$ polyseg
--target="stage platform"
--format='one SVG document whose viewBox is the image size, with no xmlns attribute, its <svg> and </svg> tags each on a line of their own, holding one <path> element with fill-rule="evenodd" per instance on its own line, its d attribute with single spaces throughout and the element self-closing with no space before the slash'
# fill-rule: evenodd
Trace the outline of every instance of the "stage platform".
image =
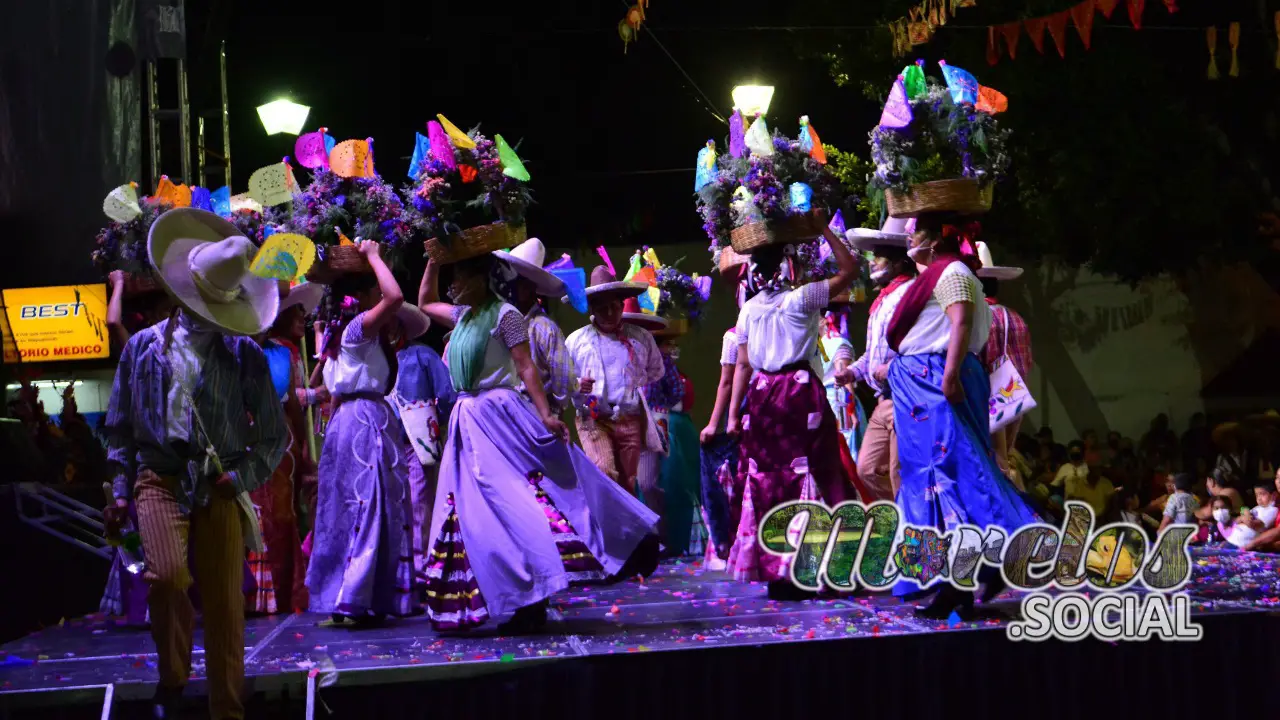
<svg viewBox="0 0 1280 720">
<path fill-rule="evenodd" d="M 1144 711 L 1170 693 L 1185 698 L 1191 670 L 1209 672 L 1194 685 L 1206 692 L 1221 681 L 1277 676 L 1280 666 L 1280 580 L 1277 556 L 1197 550 L 1191 594 L 1205 637 L 1200 643 L 1012 643 L 1002 630 L 1018 608 L 1017 594 L 1007 593 L 989 606 L 981 622 L 954 624 L 916 619 L 911 608 L 885 595 L 782 603 L 765 599 L 763 584 L 740 584 L 695 562 L 668 563 L 646 582 L 573 590 L 554 597 L 548 631 L 535 637 L 498 637 L 493 629 L 465 637 L 436 636 L 423 617 L 394 621 L 381 629 L 357 630 L 318 627 L 321 617 L 307 614 L 249 620 L 246 635 L 246 670 L 254 691 L 250 716 L 440 717 L 445 709 L 463 719 L 545 711 L 559 718 L 719 716 L 732 710 L 751 717 L 838 705 L 949 712 L 962 705 L 995 709 L 1014 706 L 1030 689 L 1056 688 L 1035 705 L 1039 715 L 1076 717 L 1093 707 L 1080 692 L 1117 708 L 1128 687 L 1145 686 Z M 0 717 L 102 717 L 108 697 L 118 716 L 152 694 L 157 675 L 149 633 L 117 625 L 114 619 L 92 616 L 65 622 L 0 648 Z M 204 672 L 199 635 L 190 695 L 194 716 L 201 716 Z M 1253 697 L 1247 685 L 1212 694 L 1218 714 Z"/>
</svg>

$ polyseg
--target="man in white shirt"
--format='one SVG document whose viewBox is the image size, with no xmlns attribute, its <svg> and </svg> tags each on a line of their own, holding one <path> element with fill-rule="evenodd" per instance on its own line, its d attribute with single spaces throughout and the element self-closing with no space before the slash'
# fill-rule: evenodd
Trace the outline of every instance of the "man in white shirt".
<svg viewBox="0 0 1280 720">
<path fill-rule="evenodd" d="M 872 279 L 881 291 L 871 305 L 867 330 L 866 351 L 845 371 L 850 380 L 864 382 L 876 392 L 877 404 L 867 423 L 858 457 L 858 475 L 875 500 L 894 500 L 901 483 L 900 465 L 898 461 L 893 404 L 887 379 L 888 366 L 895 354 L 888 344 L 885 334 L 899 301 L 915 277 L 914 264 L 907 258 L 908 220 L 890 218 L 880 231 L 859 228 L 848 232 L 847 237 L 856 249 L 872 251 L 875 256 Z"/>
<path fill-rule="evenodd" d="M 634 494 L 641 454 L 645 448 L 649 420 L 640 388 L 660 379 L 665 372 L 662 357 L 652 336 L 648 331 L 623 322 L 623 300 L 645 293 L 646 284 L 617 281 L 615 275 L 602 265 L 593 269 L 586 293 L 591 314 L 591 324 L 572 333 L 566 342 L 573 364 L 580 374 L 575 402 L 578 408 L 577 429 L 584 451 L 598 467 Z"/>
</svg>

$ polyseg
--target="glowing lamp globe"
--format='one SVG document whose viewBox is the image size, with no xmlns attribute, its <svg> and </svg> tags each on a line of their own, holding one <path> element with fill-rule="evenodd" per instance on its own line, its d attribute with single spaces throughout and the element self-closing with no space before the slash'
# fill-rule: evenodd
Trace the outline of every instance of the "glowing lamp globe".
<svg viewBox="0 0 1280 720">
<path fill-rule="evenodd" d="M 774 86 L 743 85 L 735 87 L 732 92 L 733 105 L 745 116 L 750 117 L 767 114 L 768 109 L 774 92 Z"/>
<path fill-rule="evenodd" d="M 280 99 L 257 108 L 260 119 L 268 135 L 272 135 L 284 133 L 295 135 L 301 134 L 311 108 L 284 99 Z"/>
</svg>

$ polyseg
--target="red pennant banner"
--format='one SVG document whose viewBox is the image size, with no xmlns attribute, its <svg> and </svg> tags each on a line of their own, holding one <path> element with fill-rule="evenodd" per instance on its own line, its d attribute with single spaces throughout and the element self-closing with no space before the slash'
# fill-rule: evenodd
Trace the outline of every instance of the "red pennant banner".
<svg viewBox="0 0 1280 720">
<path fill-rule="evenodd" d="M 1109 20 L 1118 3 L 1118 0 L 1096 0 L 1096 5 L 1098 12 L 1102 14 L 1104 18 Z"/>
<path fill-rule="evenodd" d="M 1071 11 L 1066 10 L 1047 17 L 1048 31 L 1052 37 L 1061 57 L 1065 58 L 1065 30 Z"/>
<path fill-rule="evenodd" d="M 1145 0 L 1127 0 L 1128 11 L 1132 23 L 1135 29 L 1141 29 L 1142 20 L 1142 16 L 1145 6 Z"/>
<path fill-rule="evenodd" d="M 994 66 L 998 63 L 999 57 L 996 35 L 996 30 L 995 26 L 989 26 L 988 31 L 988 41 L 986 54 L 989 65 Z"/>
<path fill-rule="evenodd" d="M 1090 49 L 1091 39 L 1091 30 L 1093 22 L 1095 0 L 1085 0 L 1069 10 L 1070 14 L 1083 42 L 1086 50 Z"/>
<path fill-rule="evenodd" d="M 1044 50 L 1043 45 L 1043 38 L 1047 23 L 1047 18 L 1034 18 L 1025 21 L 1025 26 L 1030 39 L 1037 52 L 1043 54 Z"/>
<path fill-rule="evenodd" d="M 1020 37 L 1022 23 L 1016 21 L 999 26 L 1003 35 L 1007 46 L 1010 59 L 1016 59 L 1016 53 L 1017 47 Z"/>
</svg>

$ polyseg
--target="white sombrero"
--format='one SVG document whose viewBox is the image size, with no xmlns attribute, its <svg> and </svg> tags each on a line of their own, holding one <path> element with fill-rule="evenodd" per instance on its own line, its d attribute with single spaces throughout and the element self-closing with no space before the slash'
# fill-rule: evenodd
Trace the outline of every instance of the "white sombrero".
<svg viewBox="0 0 1280 720">
<path fill-rule="evenodd" d="M 977 271 L 976 275 L 981 278 L 989 278 L 997 280 L 1011 280 L 1019 278 L 1024 272 L 1023 268 L 999 266 L 994 265 L 989 247 L 985 243 L 978 241 L 976 245 L 976 251 L 982 267 Z"/>
<path fill-rule="evenodd" d="M 615 294 L 623 298 L 636 297 L 645 292 L 649 287 L 646 283 L 618 281 L 615 274 L 604 266 L 595 266 L 590 275 L 590 285 L 584 290 L 587 297 L 604 294 Z"/>
<path fill-rule="evenodd" d="M 192 208 L 179 208 L 164 213 L 152 224 L 148 236 L 148 255 L 156 277 L 169 295 L 186 311 L 202 321 L 230 334 L 241 335 L 257 335 L 272 326 L 280 306 L 280 294 L 277 280 L 253 275 L 249 268 L 258 248 L 232 224 L 213 213 Z"/>
<path fill-rule="evenodd" d="M 405 340 L 413 340 L 427 332 L 431 324 L 429 317 L 416 305 L 405 302 L 401 306 L 396 315 L 401 324 Z"/>
<path fill-rule="evenodd" d="M 280 300 L 279 313 L 294 305 L 302 305 L 307 315 L 314 314 L 323 296 L 324 286 L 318 283 L 303 282 L 288 289 L 286 294 Z"/>
<path fill-rule="evenodd" d="M 846 238 L 853 248 L 865 251 L 873 251 L 875 247 L 894 247 L 907 248 L 910 236 L 915 231 L 915 220 L 911 219 L 890 217 L 879 231 L 865 228 L 854 228 L 846 232 Z"/>
<path fill-rule="evenodd" d="M 540 296 L 555 297 L 564 293 L 564 282 L 553 274 L 543 268 L 546 251 L 542 242 L 537 238 L 530 238 L 509 251 L 494 251 L 493 255 L 507 262 L 518 274 L 534 283 Z"/>
</svg>

